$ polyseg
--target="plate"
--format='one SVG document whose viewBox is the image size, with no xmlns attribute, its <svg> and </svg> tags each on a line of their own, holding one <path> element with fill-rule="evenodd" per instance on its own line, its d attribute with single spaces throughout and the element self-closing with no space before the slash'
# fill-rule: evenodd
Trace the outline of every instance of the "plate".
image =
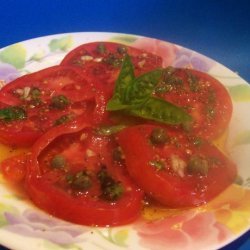
<svg viewBox="0 0 250 250">
<path fill-rule="evenodd" d="M 79 249 L 98 250 L 135 249 L 140 250 L 149 249 L 153 250 L 206 249 L 218 249 L 233 241 L 250 229 L 250 170 L 249 166 L 250 158 L 250 118 L 249 114 L 250 106 L 250 86 L 235 73 L 211 59 L 191 50 L 175 44 L 150 38 L 133 35 L 114 33 L 85 32 L 83 33 L 75 33 L 61 34 L 37 38 L 12 45 L 0 50 L 0 85 L 2 86 L 21 75 L 36 71 L 59 63 L 68 51 L 84 43 L 95 41 L 113 41 L 148 50 L 164 58 L 164 66 L 171 65 L 178 67 L 188 67 L 209 73 L 223 83 L 230 93 L 234 108 L 232 120 L 228 130 L 226 142 L 227 151 L 231 157 L 237 164 L 241 182 L 231 186 L 207 205 L 192 209 L 179 211 L 173 210 L 161 210 L 157 214 L 164 214 L 164 218 L 159 216 L 150 222 L 139 220 L 129 225 L 111 228 L 94 228 L 69 223 L 51 216 L 33 206 L 28 199 L 9 188 L 0 175 L 0 244 L 12 249 L 26 250 L 27 248 L 41 250 Z M 3 147 L 0 151 L 0 160 L 7 149 Z"/>
</svg>

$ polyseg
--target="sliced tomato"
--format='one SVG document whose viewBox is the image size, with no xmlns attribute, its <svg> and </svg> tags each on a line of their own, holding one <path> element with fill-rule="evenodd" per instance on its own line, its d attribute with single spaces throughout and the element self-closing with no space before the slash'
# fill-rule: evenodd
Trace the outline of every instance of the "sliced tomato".
<svg viewBox="0 0 250 250">
<path fill-rule="evenodd" d="M 30 146 L 39 136 L 50 128 L 72 120 L 81 115 L 85 115 L 89 119 L 90 115 L 95 107 L 94 94 L 88 81 L 80 75 L 78 70 L 74 68 L 65 66 L 55 66 L 18 78 L 1 89 L 0 94 L 0 125 L 0 141 L 5 144 L 19 146 Z M 22 118 L 6 118 L 3 114 L 9 113 L 12 108 L 24 113 Z"/>
<path fill-rule="evenodd" d="M 142 50 L 121 44 L 109 42 L 93 42 L 91 43 L 84 44 L 76 48 L 66 55 L 61 64 L 64 65 L 76 66 L 77 68 L 81 69 L 83 75 L 88 77 L 92 80 L 93 86 L 100 90 L 100 89 L 105 90 L 109 97 L 113 91 L 115 80 L 117 79 L 123 59 L 126 54 L 130 55 L 132 61 L 135 69 L 135 75 L 139 75 L 141 74 L 162 66 L 162 58 L 144 50 Z"/>
<path fill-rule="evenodd" d="M 28 74 L 18 78 L 10 83 L 6 85 L 1 89 L 0 96 L 0 101 L 7 104 L 12 105 L 22 104 L 24 100 L 31 101 L 32 97 L 30 91 L 34 88 L 41 90 L 40 97 L 41 101 L 48 101 L 54 94 L 61 95 L 65 95 L 73 101 L 80 101 L 92 99 L 94 95 L 94 93 L 91 88 L 90 84 L 87 79 L 80 75 L 80 71 L 76 68 L 71 67 L 67 66 L 53 66 L 48 68 L 38 71 L 34 73 Z"/>
<path fill-rule="evenodd" d="M 168 67 L 161 81 L 157 87 L 155 94 L 160 97 L 178 106 L 183 107 L 192 116 L 194 121 L 193 124 L 185 129 L 191 133 L 192 133 L 207 139 L 214 139 L 224 132 L 230 121 L 232 114 L 232 101 L 225 87 L 217 80 L 211 76 L 205 73 L 190 69 L 176 69 Z"/>
<path fill-rule="evenodd" d="M 140 212 L 142 196 L 142 192 L 131 181 L 122 162 L 119 158 L 112 158 L 112 152 L 117 149 L 117 145 L 112 137 L 99 135 L 96 131 L 84 122 L 80 121 L 73 126 L 61 127 L 58 129 L 52 129 L 45 134 L 35 143 L 33 147 L 31 160 L 27 167 L 26 189 L 33 202 L 39 207 L 53 215 L 75 223 L 87 225 L 110 226 L 126 224 L 136 219 Z"/>
<path fill-rule="evenodd" d="M 180 130 L 173 130 L 151 125 L 140 125 L 124 129 L 118 135 L 118 141 L 124 154 L 127 168 L 129 173 L 136 183 L 150 196 L 164 205 L 175 208 L 195 206 L 203 204 L 212 199 L 230 185 L 234 180 L 236 176 L 236 166 L 214 146 L 203 140 L 188 136 Z"/>
</svg>

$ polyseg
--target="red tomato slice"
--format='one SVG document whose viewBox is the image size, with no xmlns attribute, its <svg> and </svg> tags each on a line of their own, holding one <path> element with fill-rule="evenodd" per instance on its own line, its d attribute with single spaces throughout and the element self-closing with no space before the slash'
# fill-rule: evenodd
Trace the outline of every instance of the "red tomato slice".
<svg viewBox="0 0 250 250">
<path fill-rule="evenodd" d="M 90 85 L 86 79 L 80 75 L 78 69 L 65 66 L 55 66 L 18 78 L 1 89 L 0 94 L 0 118 L 0 141 L 5 144 L 19 146 L 30 146 L 39 136 L 50 128 L 72 120 L 80 115 L 84 115 L 89 118 L 95 106 L 94 95 Z M 25 116 L 21 119 L 4 119 L 1 115 L 7 109 L 11 109 L 17 107 L 25 112 Z"/>
<path fill-rule="evenodd" d="M 167 68 L 166 74 L 164 74 L 162 80 L 159 84 L 156 90 L 156 95 L 180 107 L 184 107 L 189 114 L 193 117 L 194 123 L 188 129 L 190 133 L 200 136 L 206 139 L 214 139 L 224 132 L 230 121 L 232 114 L 232 101 L 225 87 L 221 83 L 211 76 L 205 73 L 190 69 L 181 69 Z"/>
<path fill-rule="evenodd" d="M 124 129 L 117 135 L 119 143 L 125 156 L 126 165 L 129 173 L 136 183 L 150 196 L 164 205 L 175 208 L 182 207 L 196 206 L 206 203 L 220 193 L 233 182 L 236 176 L 236 166 L 214 146 L 205 141 L 197 141 L 197 138 L 187 136 L 182 131 L 166 129 L 150 125 L 140 125 Z M 165 139 L 163 140 L 163 134 Z"/>
<path fill-rule="evenodd" d="M 45 134 L 35 143 L 33 147 L 31 160 L 27 168 L 26 188 L 29 195 L 33 202 L 39 207 L 49 212 L 50 214 L 75 223 L 87 225 L 110 226 L 126 224 L 136 219 L 140 212 L 142 196 L 142 192 L 132 183 L 121 161 L 116 161 L 112 156 L 112 152 L 116 149 L 117 145 L 112 137 L 98 135 L 95 131 L 84 122 L 80 121 L 73 126 L 62 127 L 58 129 L 52 129 Z"/>
<path fill-rule="evenodd" d="M 34 73 L 28 74 L 18 78 L 10 83 L 6 85 L 1 89 L 0 96 L 0 101 L 7 104 L 12 105 L 22 104 L 23 100 L 30 101 L 31 97 L 27 94 L 29 94 L 29 88 L 37 88 L 41 90 L 41 94 L 40 98 L 44 101 L 48 101 L 54 94 L 60 95 L 64 95 L 69 98 L 73 101 L 82 101 L 93 99 L 94 93 L 91 88 L 90 84 L 87 79 L 80 75 L 81 72 L 76 68 L 67 66 L 53 66 L 48 68 L 38 71 Z"/>
<path fill-rule="evenodd" d="M 123 59 L 126 54 L 130 54 L 135 70 L 135 75 L 139 75 L 141 74 L 162 66 L 162 58 L 146 51 L 135 48 L 121 44 L 109 42 L 91 42 L 93 43 L 84 44 L 76 48 L 66 55 L 61 64 L 64 65 L 76 66 L 76 67 L 81 69 L 83 75 L 88 77 L 92 80 L 93 86 L 100 90 L 100 89 L 105 90 L 109 97 L 112 94 L 115 81 L 117 79 Z"/>
</svg>

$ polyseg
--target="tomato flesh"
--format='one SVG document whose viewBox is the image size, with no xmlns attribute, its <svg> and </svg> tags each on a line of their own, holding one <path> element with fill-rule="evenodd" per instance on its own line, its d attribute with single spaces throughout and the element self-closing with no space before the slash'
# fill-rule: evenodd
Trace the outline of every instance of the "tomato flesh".
<svg viewBox="0 0 250 250">
<path fill-rule="evenodd" d="M 149 139 L 152 132 L 158 126 L 146 125 L 140 125 L 124 129 L 118 135 L 118 141 L 124 153 L 127 168 L 130 175 L 139 186 L 149 195 L 161 203 L 170 207 L 185 207 L 201 205 L 209 201 L 221 192 L 234 181 L 236 174 L 236 166 L 214 146 L 204 140 L 200 145 L 195 146 L 195 138 L 189 137 L 180 130 L 176 130 L 164 129 L 170 140 L 163 145 L 157 146 L 152 144 Z M 204 167 L 209 168 L 207 173 L 203 174 L 199 173 L 191 173 L 188 171 L 190 162 L 193 157 L 199 160 L 197 164 L 204 165 Z M 161 163 L 162 170 L 157 166 Z"/>
<path fill-rule="evenodd" d="M 112 158 L 112 152 L 117 145 L 114 140 L 110 137 L 96 135 L 93 129 L 81 123 L 80 127 L 75 126 L 70 129 L 65 127 L 63 130 L 50 131 L 39 139 L 33 146 L 32 158 L 28 166 L 26 182 L 26 188 L 29 195 L 35 204 L 41 208 L 56 216 L 75 223 L 87 225 L 110 226 L 126 224 L 136 219 L 140 213 L 142 193 L 137 186 L 132 183 L 122 163 L 116 163 Z M 96 174 L 104 167 L 113 178 L 123 186 L 123 193 L 121 197 L 113 201 L 108 201 L 101 198 L 101 188 Z M 91 186 L 87 189 L 74 189 L 69 183 L 67 179 L 69 175 L 73 175 L 79 173 L 79 171 L 85 171 L 91 174 Z M 63 157 L 67 163 L 66 167 L 61 169 L 51 167 L 51 160 L 57 155 Z"/>
<path fill-rule="evenodd" d="M 43 133 L 52 127 L 76 118 L 77 116 L 84 115 L 88 118 L 94 107 L 94 95 L 89 84 L 79 73 L 75 68 L 59 66 L 55 66 L 32 74 L 26 75 L 15 80 L 1 89 L 0 94 L 0 109 L 10 108 L 14 106 L 22 108 L 26 113 L 27 118 L 10 121 L 0 120 L 0 141 L 5 144 L 19 146 L 31 146 L 37 138 Z M 61 104 L 64 100 L 68 101 L 65 105 Z M 60 106 L 52 106 L 55 105 L 62 105 Z"/>
<path fill-rule="evenodd" d="M 155 94 L 159 97 L 164 99 L 180 107 L 182 107 L 193 117 L 193 124 L 186 130 L 192 133 L 207 139 L 214 139 L 223 133 L 229 124 L 232 114 L 232 101 L 226 89 L 219 81 L 205 73 L 190 69 L 177 69 L 171 68 L 172 72 L 168 71 L 159 84 Z"/>
<path fill-rule="evenodd" d="M 138 76 L 151 70 L 162 67 L 162 58 L 149 52 L 124 45 L 110 42 L 94 42 L 79 46 L 67 54 L 59 66 L 52 67 L 18 78 L 1 89 L 0 94 L 0 142 L 11 146 L 26 147 L 32 146 L 31 153 L 6 159 L 0 165 L 1 171 L 8 181 L 20 183 L 25 179 L 25 187 L 30 198 L 36 205 L 54 216 L 79 224 L 94 226 L 112 226 L 123 225 L 134 221 L 140 214 L 144 193 L 167 207 L 177 208 L 197 206 L 208 202 L 230 185 L 235 180 L 237 166 L 209 142 L 222 134 L 227 127 L 232 115 L 232 102 L 225 88 L 214 78 L 197 70 L 167 68 L 156 88 L 153 95 L 163 99 L 185 109 L 193 117 L 193 122 L 182 127 L 163 125 L 137 117 L 131 118 L 129 113 L 107 112 L 106 106 L 114 91 L 115 82 L 119 74 L 125 55 L 129 55 L 134 67 L 134 75 Z M 24 109 L 26 117 L 14 120 L 4 118 L 3 111 L 14 107 Z M 97 131 L 102 126 L 116 126 L 125 127 L 122 131 L 109 134 L 102 134 Z M 152 134 L 157 128 L 160 133 L 153 139 Z"/>
<path fill-rule="evenodd" d="M 92 43 L 84 44 L 76 48 L 66 55 L 66 56 L 61 63 L 61 65 L 65 65 L 74 66 L 80 69 L 83 75 L 86 76 L 87 75 L 92 81 L 94 87 L 99 90 L 101 89 L 106 92 L 109 97 L 110 97 L 113 91 L 115 82 L 119 74 L 123 59 L 126 54 L 130 55 L 132 61 L 134 66 L 136 76 L 162 66 L 162 58 L 151 53 L 143 50 L 138 49 L 128 46 L 122 44 L 109 42 L 94 42 Z"/>
</svg>

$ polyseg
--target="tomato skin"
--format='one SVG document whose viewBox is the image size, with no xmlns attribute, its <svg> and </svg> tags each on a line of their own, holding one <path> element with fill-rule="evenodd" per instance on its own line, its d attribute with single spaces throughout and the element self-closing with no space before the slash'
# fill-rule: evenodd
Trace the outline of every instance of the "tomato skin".
<svg viewBox="0 0 250 250">
<path fill-rule="evenodd" d="M 89 119 L 93 109 L 94 109 L 94 101 L 95 93 L 92 91 L 91 86 L 88 82 L 79 72 L 76 68 L 64 66 L 54 66 L 37 72 L 23 76 L 13 81 L 2 88 L 0 92 L 0 108 L 3 109 L 13 106 L 17 106 L 23 108 L 28 116 L 24 119 L 5 122 L 5 121 L 0 120 L 0 142 L 12 146 L 19 146 L 24 147 L 32 145 L 36 139 L 40 137 L 43 133 L 52 127 L 60 124 L 55 122 L 62 117 L 70 117 L 68 121 L 82 115 Z M 51 102 L 52 104 L 53 97 L 62 96 L 69 99 L 69 105 L 64 108 L 53 108 Z M 36 99 L 32 99 L 32 90 L 35 89 L 37 95 Z"/>
<path fill-rule="evenodd" d="M 6 132 L 0 131 L 0 142 L 6 145 L 24 147 L 28 147 L 32 145 L 36 139 L 40 137 L 43 134 L 40 132 L 35 132 L 37 131 L 31 132 L 33 131 L 27 132 L 14 132 L 8 131 Z"/>
<path fill-rule="evenodd" d="M 0 92 L 0 102 L 10 105 L 17 105 L 22 104 L 22 100 L 13 94 L 13 91 L 19 88 L 28 87 L 35 87 L 40 88 L 45 91 L 51 91 L 41 99 L 46 100 L 52 92 L 56 92 L 59 96 L 59 94 L 68 96 L 74 101 L 88 100 L 93 99 L 94 93 L 91 89 L 90 84 L 87 79 L 81 76 L 81 72 L 77 68 L 68 66 L 53 66 L 46 68 L 39 71 L 22 76 L 9 83 L 2 88 Z"/>
<path fill-rule="evenodd" d="M 177 68 L 174 69 L 173 78 L 169 80 L 177 79 L 181 81 L 179 83 L 171 85 L 166 81 L 168 87 L 168 91 L 161 93 L 157 93 L 156 95 L 180 107 L 184 107 L 189 114 L 193 117 L 193 124 L 189 129 L 190 133 L 194 134 L 209 140 L 214 139 L 221 135 L 226 129 L 231 119 L 233 107 L 231 99 L 227 90 L 219 81 L 208 74 L 192 69 L 185 69 Z"/>
<path fill-rule="evenodd" d="M 236 176 L 236 166 L 219 151 L 216 147 L 205 141 L 199 146 L 195 146 L 190 143 L 189 139 L 183 132 L 176 130 L 166 130 L 169 137 L 177 139 L 177 142 L 170 142 L 163 146 L 153 146 L 149 141 L 149 135 L 156 126 L 148 125 L 140 125 L 134 127 L 126 128 L 118 134 L 118 141 L 123 151 L 127 168 L 130 175 L 139 186 L 150 196 L 164 205 L 174 208 L 196 206 L 206 203 L 220 193 L 232 183 Z M 200 155 L 210 159 L 218 159 L 220 163 L 212 165 L 209 170 L 207 175 L 203 176 L 198 174 L 190 174 L 186 172 L 187 166 L 187 162 L 191 159 L 191 155 Z M 149 164 L 156 157 L 166 163 L 165 170 L 157 170 Z M 179 158 L 177 166 L 184 165 L 182 171 L 172 169 L 175 163 L 171 162 L 172 157 Z"/>
<path fill-rule="evenodd" d="M 113 166 L 107 165 L 108 170 L 115 170 L 111 173 L 118 177 L 127 190 L 120 199 L 112 203 L 95 198 L 96 199 L 75 195 L 64 189 L 62 185 L 59 188 L 56 184 L 62 177 L 62 173 L 59 171 L 51 171 L 47 168 L 43 166 L 46 162 L 47 153 L 46 148 L 52 145 L 53 141 L 60 136 L 79 132 L 90 127 L 82 120 L 77 120 L 72 127 L 66 126 L 56 129 L 51 129 L 46 134 L 39 138 L 32 148 L 32 156 L 27 168 L 27 176 L 25 182 L 26 189 L 32 201 L 39 207 L 53 215 L 66 220 L 79 224 L 89 225 L 108 226 L 122 225 L 132 222 L 139 216 L 141 207 L 142 193 L 131 181 L 124 171 L 126 171 L 118 166 Z M 83 159 L 78 155 L 83 155 L 83 152 L 72 154 L 70 149 L 66 156 L 71 155 L 74 162 L 78 162 L 78 159 Z M 100 152 L 105 152 L 105 144 L 101 143 L 99 147 Z M 107 156 L 106 162 L 109 163 L 111 156 Z M 93 140 L 94 145 L 99 144 L 98 140 Z M 77 164 L 73 166 L 74 171 L 78 168 Z M 65 143 L 64 142 L 57 147 L 64 147 Z M 97 160 L 100 160 L 94 158 L 94 167 Z M 76 145 L 73 141 L 68 145 Z M 92 165 L 91 160 L 88 164 Z M 90 193 L 92 192 L 90 188 Z"/>
<path fill-rule="evenodd" d="M 141 74 L 162 66 L 162 58 L 153 54 L 149 52 L 121 44 L 117 43 L 109 42 L 93 42 L 91 43 L 83 44 L 69 52 L 62 61 L 60 65 L 66 65 L 73 66 L 81 70 L 82 74 L 89 77 L 90 81 L 92 80 L 93 85 L 96 89 L 104 91 L 108 94 L 109 98 L 113 92 L 115 81 L 119 74 L 123 59 L 126 54 L 130 55 L 132 61 L 134 65 L 135 71 L 135 75 L 139 75 Z M 104 46 L 105 50 L 101 52 L 97 49 L 99 45 Z M 124 51 L 120 51 L 121 47 Z"/>
<path fill-rule="evenodd" d="M 116 204 L 109 206 L 101 202 L 96 201 L 94 202 L 79 200 L 79 201 L 75 199 L 71 196 L 64 192 L 55 188 L 51 187 L 52 184 L 41 181 L 33 176 L 29 176 L 29 180 L 27 182 L 28 193 L 35 204 L 46 211 L 55 216 L 74 223 L 92 226 L 115 226 L 127 224 L 134 221 L 138 217 L 140 213 L 141 201 L 137 196 L 141 197 L 141 194 L 136 194 L 132 197 L 128 197 L 130 202 L 127 202 L 126 196 L 119 204 L 119 208 Z"/>
<path fill-rule="evenodd" d="M 13 156 L 4 160 L 0 165 L 0 169 L 4 177 L 9 181 L 13 183 L 18 183 L 23 181 L 25 177 L 26 173 L 26 166 L 28 159 L 28 155 L 26 154 L 20 154 L 22 155 Z"/>
</svg>

